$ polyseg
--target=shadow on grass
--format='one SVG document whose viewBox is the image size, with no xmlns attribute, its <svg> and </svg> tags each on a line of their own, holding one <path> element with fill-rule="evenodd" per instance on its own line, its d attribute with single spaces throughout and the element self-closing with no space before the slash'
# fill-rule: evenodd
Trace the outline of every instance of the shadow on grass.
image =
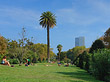
<svg viewBox="0 0 110 82">
<path fill-rule="evenodd" d="M 58 72 L 56 73 L 67 75 L 65 76 L 70 77 L 82 80 L 94 82 L 101 82 L 103 81 L 99 81 L 97 80 L 93 77 L 87 73 L 83 71 L 78 71 L 76 72 Z"/>
</svg>

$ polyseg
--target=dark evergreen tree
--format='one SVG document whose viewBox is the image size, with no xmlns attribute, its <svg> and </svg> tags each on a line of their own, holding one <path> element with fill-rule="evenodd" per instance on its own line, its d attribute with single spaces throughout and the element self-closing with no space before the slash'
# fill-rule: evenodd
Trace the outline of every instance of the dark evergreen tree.
<svg viewBox="0 0 110 82">
<path fill-rule="evenodd" d="M 105 48 L 105 45 L 104 44 L 101 40 L 97 39 L 99 40 L 95 40 L 95 43 L 94 41 L 89 51 L 89 53 L 93 53 L 93 52 L 98 50 L 99 49 Z"/>
<path fill-rule="evenodd" d="M 90 59 L 90 57 L 87 53 L 85 56 L 85 71 L 86 69 L 89 73 L 89 69 L 90 63 L 89 64 L 90 60 L 89 57 Z"/>
</svg>

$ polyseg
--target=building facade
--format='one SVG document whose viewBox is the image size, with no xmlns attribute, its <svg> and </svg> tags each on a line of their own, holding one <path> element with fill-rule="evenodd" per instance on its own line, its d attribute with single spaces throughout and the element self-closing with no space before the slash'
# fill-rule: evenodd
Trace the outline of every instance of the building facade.
<svg viewBox="0 0 110 82">
<path fill-rule="evenodd" d="M 78 46 L 85 46 L 85 38 L 83 37 L 76 37 L 75 40 L 75 47 Z"/>
</svg>

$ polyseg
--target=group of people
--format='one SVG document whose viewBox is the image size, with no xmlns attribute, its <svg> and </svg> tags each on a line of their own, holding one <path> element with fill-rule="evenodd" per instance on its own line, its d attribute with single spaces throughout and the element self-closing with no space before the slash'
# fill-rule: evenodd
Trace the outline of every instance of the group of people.
<svg viewBox="0 0 110 82">
<path fill-rule="evenodd" d="M 6 65 L 11 66 L 9 62 L 9 60 L 8 62 L 6 58 L 8 57 L 4 56 L 1 62 L 2 65 Z M 30 59 L 26 59 L 26 64 L 29 65 L 30 65 Z"/>
</svg>

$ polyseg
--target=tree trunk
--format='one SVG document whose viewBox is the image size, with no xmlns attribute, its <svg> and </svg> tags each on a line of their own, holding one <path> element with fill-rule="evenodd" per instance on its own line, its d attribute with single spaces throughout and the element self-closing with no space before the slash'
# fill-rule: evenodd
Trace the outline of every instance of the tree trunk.
<svg viewBox="0 0 110 82">
<path fill-rule="evenodd" d="M 47 51 L 48 63 L 50 62 L 50 55 L 49 51 L 50 47 L 49 34 L 49 26 L 47 26 Z"/>
<path fill-rule="evenodd" d="M 59 53 L 59 62 L 60 60 L 60 51 Z"/>
</svg>

